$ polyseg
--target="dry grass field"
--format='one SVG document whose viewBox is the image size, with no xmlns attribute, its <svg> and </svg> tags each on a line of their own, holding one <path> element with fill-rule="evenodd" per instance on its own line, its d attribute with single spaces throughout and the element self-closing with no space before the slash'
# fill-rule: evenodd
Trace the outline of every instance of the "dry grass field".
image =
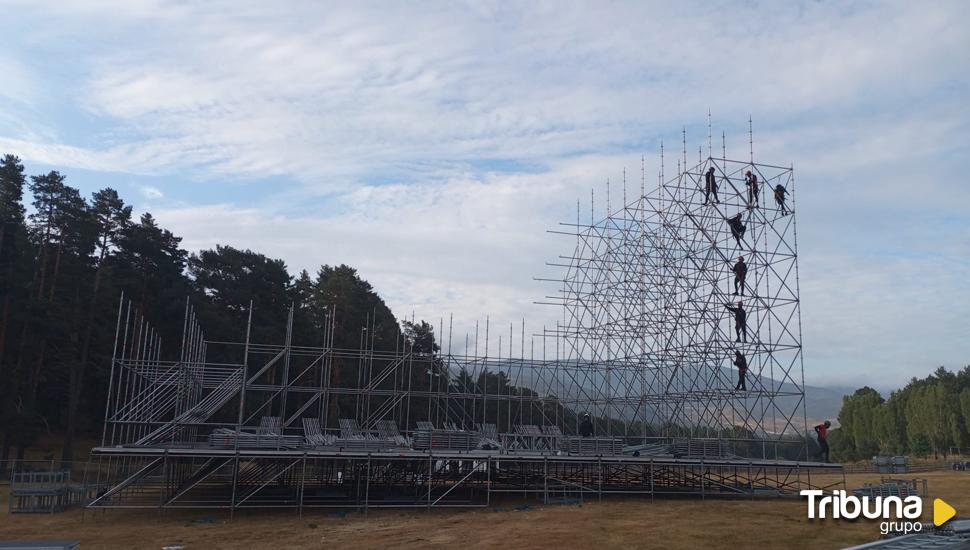
<svg viewBox="0 0 970 550">
<path fill-rule="evenodd" d="M 167 545 L 183 545 L 186 550 L 210 549 L 425 548 L 683 548 L 794 548 L 799 549 L 838 548 L 878 538 L 878 523 L 871 521 L 807 520 L 805 500 L 608 500 L 577 505 L 531 505 L 526 510 L 516 510 L 517 502 L 474 510 L 373 510 L 367 515 L 350 512 L 343 518 L 324 512 L 306 512 L 302 518 L 291 512 L 238 513 L 231 523 L 226 515 L 207 511 L 128 511 L 86 512 L 76 510 L 54 515 L 8 514 L 4 505 L 0 514 L 0 540 L 49 538 L 81 540 L 81 549 L 159 549 Z M 970 515 L 970 472 L 934 472 L 911 476 L 928 478 L 931 497 L 945 498 L 964 516 Z M 878 481 L 878 475 L 850 475 L 847 484 L 852 488 L 868 481 Z M 931 501 L 924 506 L 925 519 L 931 518 Z M 0 498 L 5 505 L 7 488 L 3 486 Z"/>
</svg>

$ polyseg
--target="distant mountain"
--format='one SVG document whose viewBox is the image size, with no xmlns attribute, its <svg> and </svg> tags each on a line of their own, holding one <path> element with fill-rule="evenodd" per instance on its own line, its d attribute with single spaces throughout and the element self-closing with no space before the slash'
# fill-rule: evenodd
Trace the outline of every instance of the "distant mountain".
<svg viewBox="0 0 970 550">
<path fill-rule="evenodd" d="M 837 418 L 842 405 L 842 398 L 855 392 L 855 388 L 836 386 L 820 386 L 804 385 L 806 413 L 808 428 L 829 419 L 833 424 L 838 425 Z M 794 391 L 793 385 L 786 383 L 778 386 L 772 383 L 767 377 L 761 380 L 765 386 L 777 387 L 779 392 Z M 780 407 L 785 408 L 794 406 L 797 401 L 797 397 L 778 397 L 783 403 Z M 801 424 L 798 414 L 793 421 L 797 424 Z M 791 400 L 785 403 L 784 400 Z"/>
<path fill-rule="evenodd" d="M 856 389 L 836 386 L 829 387 L 804 385 L 806 414 L 808 427 L 814 426 L 826 420 L 830 420 L 834 425 L 838 426 L 837 417 L 842 405 L 843 396 L 853 394 Z M 794 391 L 790 384 L 782 384 L 779 391 Z M 797 398 L 781 397 L 777 399 L 788 399 L 797 400 Z M 768 381 L 764 381 L 766 385 L 771 383 Z"/>
<path fill-rule="evenodd" d="M 842 398 L 846 395 L 850 395 L 855 392 L 854 388 L 834 386 L 833 387 L 805 386 L 806 402 L 806 412 L 810 425 L 820 423 L 826 419 L 831 420 L 833 424 L 837 424 L 837 416 L 842 404 Z"/>
<path fill-rule="evenodd" d="M 855 392 L 854 388 L 835 386 L 818 386 L 804 385 L 806 414 L 808 424 L 805 428 L 809 429 L 827 419 L 838 425 L 837 418 L 842 405 L 843 396 L 850 395 Z M 794 392 L 796 388 L 790 383 L 773 382 L 766 376 L 761 379 L 761 384 L 765 387 L 775 388 L 779 393 Z M 791 411 L 798 403 L 799 396 L 777 396 L 778 406 L 781 410 Z M 643 408 L 647 409 L 647 417 L 651 416 L 653 412 L 651 405 L 645 405 L 641 408 L 632 405 L 621 413 L 628 418 L 644 414 Z M 718 380 L 718 384 L 733 383 L 736 376 L 736 371 L 724 369 L 722 377 Z M 802 428 L 803 418 L 800 410 L 792 419 L 793 424 L 798 428 Z M 580 399 L 579 393 L 568 393 L 564 396 L 571 399 Z M 700 390 L 705 389 L 705 385 L 700 381 L 695 389 Z M 749 384 L 753 383 L 749 378 Z M 723 390 L 725 386 L 719 386 Z"/>
</svg>

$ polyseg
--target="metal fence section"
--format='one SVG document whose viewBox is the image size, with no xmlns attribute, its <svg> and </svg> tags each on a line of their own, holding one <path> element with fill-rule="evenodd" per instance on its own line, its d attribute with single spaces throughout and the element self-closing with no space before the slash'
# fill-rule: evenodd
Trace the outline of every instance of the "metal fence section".
<svg viewBox="0 0 970 550">
<path fill-rule="evenodd" d="M 8 509 L 9 513 L 50 513 L 61 512 L 72 506 L 86 505 L 92 501 L 97 494 L 99 487 L 81 480 L 72 479 L 72 469 L 37 469 L 21 464 L 26 467 L 19 471 L 15 470 L 11 473 Z"/>
</svg>

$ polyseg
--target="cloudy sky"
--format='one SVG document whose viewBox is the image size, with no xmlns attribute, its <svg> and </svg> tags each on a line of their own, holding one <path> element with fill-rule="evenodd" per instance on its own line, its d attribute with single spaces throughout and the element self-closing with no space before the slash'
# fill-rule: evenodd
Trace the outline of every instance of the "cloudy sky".
<svg viewBox="0 0 970 550">
<path fill-rule="evenodd" d="M 748 115 L 754 119 L 756 161 L 796 166 L 806 378 L 809 383 L 890 387 L 943 365 L 954 368 L 970 363 L 970 37 L 963 2 L 701 2 L 651 3 L 481 2 L 401 3 L 97 1 L 0 2 L 0 151 L 21 155 L 31 173 L 58 168 L 86 193 L 112 185 L 141 211 L 149 210 L 193 251 L 222 242 L 283 258 L 292 270 L 345 262 L 358 268 L 398 313 L 436 320 L 453 312 L 459 328 L 487 315 L 499 326 L 526 318 L 529 332 L 557 314 L 533 303 L 551 290 L 532 278 L 551 274 L 543 263 L 568 250 L 569 243 L 545 231 L 575 216 L 576 198 L 604 197 L 607 178 L 617 194 L 626 168 L 631 190 L 638 189 L 642 154 L 651 182 L 658 170 L 660 140 L 678 143 L 685 125 L 691 152 L 706 144 L 708 111 L 717 135 L 726 132 L 728 156 L 746 158 Z"/>
</svg>

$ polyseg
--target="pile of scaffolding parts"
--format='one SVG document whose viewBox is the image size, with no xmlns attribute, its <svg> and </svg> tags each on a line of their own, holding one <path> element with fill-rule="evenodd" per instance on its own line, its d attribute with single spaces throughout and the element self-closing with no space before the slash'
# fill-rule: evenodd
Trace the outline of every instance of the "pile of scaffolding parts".
<svg viewBox="0 0 970 550">
<path fill-rule="evenodd" d="M 852 490 L 853 494 L 858 497 L 868 496 L 869 497 L 882 497 L 884 498 L 894 496 L 903 499 L 909 496 L 927 497 L 928 493 L 928 483 L 926 479 L 896 479 L 883 477 L 878 484 L 865 484 L 863 487 Z"/>
<path fill-rule="evenodd" d="M 873 456 L 873 467 L 880 473 L 908 473 L 908 460 L 906 456 L 894 456 L 890 457 L 886 456 Z"/>
</svg>

